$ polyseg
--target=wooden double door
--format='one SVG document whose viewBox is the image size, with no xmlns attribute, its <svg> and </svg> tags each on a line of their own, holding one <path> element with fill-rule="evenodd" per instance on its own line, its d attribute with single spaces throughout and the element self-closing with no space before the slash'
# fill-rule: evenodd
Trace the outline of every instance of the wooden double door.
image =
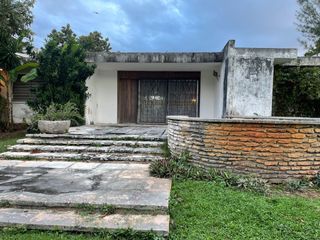
<svg viewBox="0 0 320 240">
<path fill-rule="evenodd" d="M 148 123 L 159 124 L 166 123 L 166 116 L 171 115 L 183 115 L 193 117 L 199 116 L 199 95 L 200 73 L 196 72 L 119 72 L 118 91 L 118 123 Z"/>
</svg>

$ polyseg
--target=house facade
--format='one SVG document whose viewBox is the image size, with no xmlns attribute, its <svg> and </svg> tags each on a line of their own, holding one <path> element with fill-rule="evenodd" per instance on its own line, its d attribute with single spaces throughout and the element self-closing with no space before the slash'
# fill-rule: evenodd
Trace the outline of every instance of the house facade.
<svg viewBox="0 0 320 240">
<path fill-rule="evenodd" d="M 172 52 L 154 53 L 150 52 L 130 53 L 119 52 L 103 53 L 92 53 L 88 55 L 87 61 L 97 66 L 94 75 L 87 80 L 89 97 L 86 104 L 86 124 L 132 123 L 143 124 L 165 124 L 167 115 L 179 115 L 193 117 L 199 117 L 203 119 L 216 119 L 232 117 L 269 117 L 272 113 L 272 105 L 274 66 L 278 64 L 299 65 L 320 65 L 319 59 L 297 58 L 297 49 L 271 48 L 239 48 L 235 47 L 235 41 L 230 40 L 220 52 Z M 26 99 L 30 96 L 30 88 L 39 83 L 32 81 L 26 85 L 18 83 L 14 85 L 13 100 L 13 120 L 17 123 L 27 120 L 32 114 L 26 103 Z"/>
<path fill-rule="evenodd" d="M 233 116 L 271 116 L 272 110 L 273 68 L 275 64 L 284 64 L 297 58 L 297 49 L 270 49 L 248 48 L 235 48 L 235 41 L 229 41 L 221 52 L 175 53 L 123 53 L 119 52 L 107 53 L 93 53 L 88 56 L 88 62 L 96 64 L 97 68 L 94 75 L 87 82 L 88 90 L 90 95 L 86 107 L 86 124 L 116 123 L 162 124 L 166 122 L 166 115 L 179 115 L 211 119 L 216 118 L 223 118 Z"/>
</svg>

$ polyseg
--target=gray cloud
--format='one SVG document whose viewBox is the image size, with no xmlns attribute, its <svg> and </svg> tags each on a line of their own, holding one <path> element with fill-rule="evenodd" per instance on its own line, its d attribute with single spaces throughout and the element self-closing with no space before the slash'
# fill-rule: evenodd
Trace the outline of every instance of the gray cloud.
<svg viewBox="0 0 320 240">
<path fill-rule="evenodd" d="M 59 28 L 63 25 L 70 23 L 77 34 L 85 34 L 95 30 L 102 32 L 104 36 L 109 37 L 114 51 L 214 51 L 222 49 L 227 40 L 236 38 L 238 46 L 255 47 L 300 47 L 297 40 L 299 36 L 295 26 L 295 12 L 297 7 L 296 0 L 222 0 L 115 0 L 111 1 L 105 0 L 38 0 L 34 10 L 35 18 L 33 29 L 36 34 L 35 41 L 38 47 L 42 45 L 47 34 L 54 28 Z"/>
</svg>

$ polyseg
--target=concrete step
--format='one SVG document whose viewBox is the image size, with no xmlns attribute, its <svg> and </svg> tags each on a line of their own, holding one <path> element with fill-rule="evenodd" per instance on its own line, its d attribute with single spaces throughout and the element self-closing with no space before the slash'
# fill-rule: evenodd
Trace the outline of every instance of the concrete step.
<svg viewBox="0 0 320 240">
<path fill-rule="evenodd" d="M 18 144 L 8 148 L 8 150 L 15 152 L 30 152 L 34 153 L 39 152 L 37 153 L 46 152 L 67 152 L 84 153 L 82 152 L 89 153 L 127 153 L 148 154 L 161 155 L 162 152 L 160 148 L 148 148 L 138 147 L 116 146 L 107 146 L 109 147 L 101 146 L 80 146 L 58 145 L 36 145 L 22 144 Z"/>
<path fill-rule="evenodd" d="M 163 157 L 159 155 L 144 154 L 132 153 L 133 154 L 127 153 L 99 153 L 91 152 L 93 153 L 85 152 L 81 153 L 73 152 L 39 152 L 41 153 L 35 152 L 16 152 L 11 151 L 5 152 L 0 154 L 0 159 L 11 159 L 34 160 L 61 160 L 70 161 L 74 160 L 81 161 L 95 161 L 102 162 L 109 161 L 132 162 L 148 162 L 155 161 L 163 159 Z"/>
<path fill-rule="evenodd" d="M 39 207 L 52 208 L 77 208 L 81 205 L 88 205 L 98 207 L 111 206 L 115 209 L 143 211 L 154 211 L 163 213 L 167 212 L 168 208 L 171 184 L 171 180 L 151 177 L 149 173 L 149 164 L 121 163 L 95 163 L 73 162 L 47 161 L 30 161 L 8 160 L 0 160 L 0 206 L 28 208 L 35 208 Z"/>
<path fill-rule="evenodd" d="M 141 135 L 120 134 L 109 134 L 105 135 L 103 134 L 99 135 L 95 134 L 73 134 L 67 133 L 69 134 L 26 134 L 27 139 L 28 138 L 35 138 L 56 139 L 62 139 L 60 138 L 67 139 L 85 139 L 106 140 L 129 140 L 150 141 L 165 141 L 168 137 L 164 136 L 159 137 L 159 135 L 154 135 L 154 136 L 149 134 Z"/>
<path fill-rule="evenodd" d="M 68 139 L 58 138 L 54 139 L 50 138 L 46 139 L 47 138 L 23 138 L 25 139 L 20 139 L 16 142 L 19 144 L 25 144 L 46 145 L 75 145 L 102 146 L 118 146 L 139 147 L 160 147 L 164 143 L 161 141 L 139 141 L 125 140 L 127 141 L 121 140 L 116 141 L 112 140 L 108 140 L 82 139 L 72 139 L 66 138 Z"/>
<path fill-rule="evenodd" d="M 82 215 L 73 210 L 66 211 L 47 209 L 30 209 L 8 208 L 0 208 L 0 226 L 5 227 L 13 227 L 22 226 L 28 229 L 49 230 L 55 230 L 59 229 L 63 230 L 80 232 L 109 231 L 113 231 L 119 229 L 131 229 L 135 231 L 143 232 L 152 231 L 163 236 L 167 236 L 169 232 L 169 215 L 151 215 L 121 214 L 102 215 L 98 214 Z"/>
</svg>

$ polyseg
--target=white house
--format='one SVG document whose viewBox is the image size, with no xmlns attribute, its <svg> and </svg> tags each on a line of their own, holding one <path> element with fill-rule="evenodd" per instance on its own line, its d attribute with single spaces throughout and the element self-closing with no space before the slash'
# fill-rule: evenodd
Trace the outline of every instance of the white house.
<svg viewBox="0 0 320 240">
<path fill-rule="evenodd" d="M 275 63 L 284 63 L 297 58 L 297 49 L 268 49 L 246 48 L 235 48 L 235 42 L 230 40 L 221 52 L 175 53 L 93 53 L 88 56 L 88 61 L 96 64 L 97 68 L 94 75 L 87 81 L 90 97 L 87 102 L 86 111 L 86 124 L 117 123 L 166 123 L 166 115 L 182 115 L 205 118 L 221 118 L 231 116 L 271 116 L 272 109 L 273 67 Z"/>
<path fill-rule="evenodd" d="M 174 53 L 170 52 L 158 53 L 147 52 L 133 53 L 114 52 L 108 53 L 92 53 L 88 55 L 87 61 L 97 65 L 94 75 L 87 80 L 88 91 L 90 95 L 86 104 L 86 124 L 92 124 L 123 123 L 156 124 L 166 123 L 166 115 L 182 115 L 205 118 L 221 118 L 233 116 L 271 116 L 272 108 L 273 70 L 275 64 L 289 63 L 297 60 L 297 49 L 235 48 L 235 41 L 229 41 L 221 52 L 180 52 Z M 15 122 L 20 122 L 31 114 L 25 102 L 25 95 L 21 96 L 21 91 L 16 90 L 21 86 L 17 85 L 14 94 L 14 102 L 13 109 Z"/>
</svg>

